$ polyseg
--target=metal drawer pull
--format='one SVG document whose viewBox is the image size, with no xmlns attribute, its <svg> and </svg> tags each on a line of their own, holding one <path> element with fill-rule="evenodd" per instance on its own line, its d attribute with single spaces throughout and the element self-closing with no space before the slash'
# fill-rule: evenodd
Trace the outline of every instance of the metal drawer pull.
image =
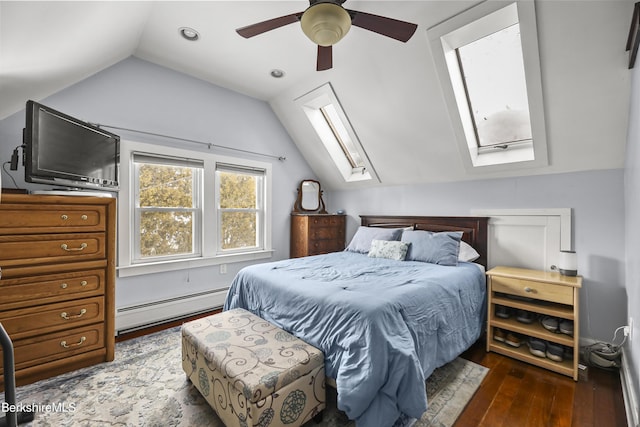
<svg viewBox="0 0 640 427">
<path fill-rule="evenodd" d="M 64 250 L 69 252 L 76 251 L 81 251 L 88 247 L 87 243 L 85 243 L 83 242 L 80 246 L 79 248 L 69 248 L 67 244 L 62 244 L 61 247 Z"/>
<path fill-rule="evenodd" d="M 83 214 L 82 216 L 81 214 L 81 219 L 83 220 L 87 220 L 88 218 L 88 216 Z"/>
<path fill-rule="evenodd" d="M 86 341 L 86 337 L 84 336 L 82 336 L 79 341 L 79 342 L 72 344 L 67 344 L 67 342 L 65 341 L 61 341 L 60 345 L 65 348 L 67 348 L 76 347 L 81 345 Z"/>
<path fill-rule="evenodd" d="M 81 309 L 79 314 L 77 315 L 71 315 L 71 316 L 66 312 L 62 312 L 60 316 L 66 320 L 69 320 L 79 318 L 83 316 L 83 315 L 87 313 L 87 310 L 83 308 L 84 309 Z"/>
<path fill-rule="evenodd" d="M 65 289 L 69 286 L 68 285 L 67 283 L 63 283 L 59 286 L 63 289 Z"/>
<path fill-rule="evenodd" d="M 525 287 L 524 290 L 525 292 L 530 293 L 535 293 L 538 292 L 534 289 L 530 287 Z"/>
<path fill-rule="evenodd" d="M 83 287 L 87 285 L 88 283 L 88 282 L 84 280 L 80 282 L 80 285 Z"/>
<path fill-rule="evenodd" d="M 67 220 L 69 218 L 68 215 L 64 214 L 62 216 L 61 214 L 61 219 L 63 220 Z"/>
</svg>

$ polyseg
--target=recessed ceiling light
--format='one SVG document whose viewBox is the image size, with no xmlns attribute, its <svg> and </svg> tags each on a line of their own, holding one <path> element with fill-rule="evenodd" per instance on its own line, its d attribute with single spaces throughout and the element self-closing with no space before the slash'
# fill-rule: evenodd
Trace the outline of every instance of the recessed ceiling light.
<svg viewBox="0 0 640 427">
<path fill-rule="evenodd" d="M 285 75 L 284 71 L 283 71 L 279 69 L 273 69 L 272 71 L 271 69 L 270 75 L 275 78 L 281 78 Z"/>
<path fill-rule="evenodd" d="M 193 28 L 187 27 L 182 27 L 178 29 L 181 35 L 181 36 L 187 40 L 191 41 L 195 41 L 199 39 L 199 33 L 195 30 Z"/>
</svg>

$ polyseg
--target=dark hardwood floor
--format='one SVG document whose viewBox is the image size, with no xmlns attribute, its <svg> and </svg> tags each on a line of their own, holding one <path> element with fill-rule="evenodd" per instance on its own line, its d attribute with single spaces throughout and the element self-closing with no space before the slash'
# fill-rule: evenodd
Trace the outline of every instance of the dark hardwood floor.
<svg viewBox="0 0 640 427">
<path fill-rule="evenodd" d="M 626 427 L 627 424 L 619 372 L 588 367 L 588 379 L 576 382 L 571 378 L 494 353 L 486 353 L 485 343 L 480 341 L 462 355 L 462 357 L 491 369 L 478 390 L 453 427 Z"/>
<path fill-rule="evenodd" d="M 575 382 L 571 378 L 494 353 L 486 353 L 485 342 L 481 339 L 461 356 L 466 359 L 487 367 L 490 369 L 482 384 L 456 422 L 453 427 L 627 427 L 626 417 L 619 374 L 617 371 L 608 371 L 589 367 L 588 372 L 588 379 Z M 200 315 L 138 331 L 117 337 L 115 341 L 121 341 L 179 325 L 187 321 L 214 313 L 206 313 Z"/>
</svg>

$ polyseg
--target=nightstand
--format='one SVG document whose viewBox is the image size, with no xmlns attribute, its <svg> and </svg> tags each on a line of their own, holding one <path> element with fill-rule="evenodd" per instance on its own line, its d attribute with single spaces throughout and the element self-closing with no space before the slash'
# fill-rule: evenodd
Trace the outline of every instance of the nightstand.
<svg viewBox="0 0 640 427">
<path fill-rule="evenodd" d="M 572 377 L 576 382 L 578 379 L 579 341 L 579 312 L 578 295 L 583 282 L 581 277 L 562 276 L 558 273 L 499 266 L 488 271 L 488 296 L 487 351 L 492 351 Z M 527 341 L 532 337 L 567 348 L 572 358 L 565 357 L 563 361 L 555 361 L 545 357 L 539 357 L 531 353 Z M 539 319 L 542 315 L 573 322 L 573 335 L 553 332 L 543 327 Z M 521 345 L 516 347 L 495 339 L 497 333 L 499 337 L 504 334 L 513 333 L 520 337 Z M 530 324 L 517 320 L 518 310 L 523 310 L 535 318 Z M 507 318 L 505 313 L 510 313 Z"/>
</svg>

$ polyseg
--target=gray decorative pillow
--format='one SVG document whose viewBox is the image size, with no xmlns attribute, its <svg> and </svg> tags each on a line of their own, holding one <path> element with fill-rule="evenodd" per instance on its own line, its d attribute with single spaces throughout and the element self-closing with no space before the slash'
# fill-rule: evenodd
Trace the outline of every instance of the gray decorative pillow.
<svg viewBox="0 0 640 427">
<path fill-rule="evenodd" d="M 368 252 L 368 256 L 374 258 L 383 258 L 401 261 L 404 261 L 410 244 L 399 241 L 394 241 L 372 240 L 370 252 Z"/>
<path fill-rule="evenodd" d="M 404 229 L 398 228 L 385 228 L 360 226 L 357 230 L 351 241 L 345 250 L 360 253 L 368 253 L 371 247 L 372 240 L 399 241 Z"/>
<path fill-rule="evenodd" d="M 411 231 L 405 231 L 402 235 L 402 241 L 410 244 L 406 259 L 411 260 L 449 266 L 457 266 L 460 243 L 463 233 L 461 232 L 433 232 L 421 230 L 415 230 Z"/>
</svg>

